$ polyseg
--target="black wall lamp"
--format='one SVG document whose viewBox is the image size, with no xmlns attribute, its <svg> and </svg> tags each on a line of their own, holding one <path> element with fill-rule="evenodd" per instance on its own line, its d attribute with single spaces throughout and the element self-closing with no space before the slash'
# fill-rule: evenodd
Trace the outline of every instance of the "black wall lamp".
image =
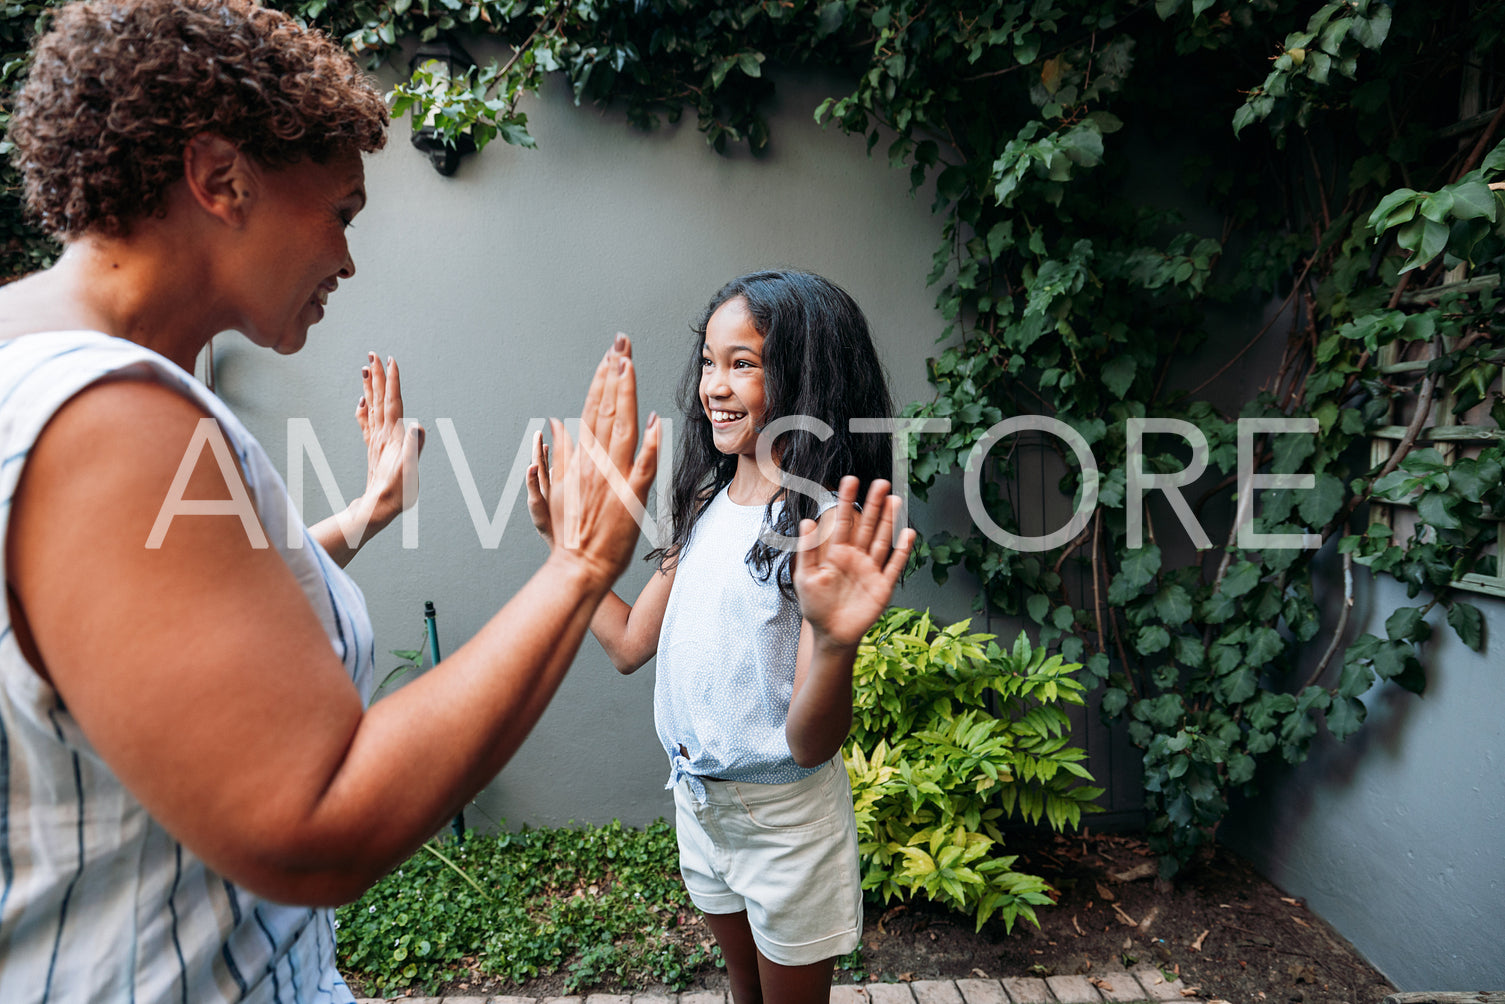
<svg viewBox="0 0 1505 1004">
<path fill-rule="evenodd" d="M 447 83 L 465 76 L 475 65 L 474 61 L 464 49 L 448 35 L 442 35 L 437 38 L 419 45 L 410 62 L 410 73 L 426 65 L 435 78 Z M 462 134 L 455 138 L 454 145 L 448 144 L 437 136 L 431 115 L 413 130 L 411 141 L 414 147 L 427 154 L 436 171 L 445 176 L 453 175 L 458 167 L 462 155 L 475 152 L 475 142 L 469 134 Z"/>
</svg>

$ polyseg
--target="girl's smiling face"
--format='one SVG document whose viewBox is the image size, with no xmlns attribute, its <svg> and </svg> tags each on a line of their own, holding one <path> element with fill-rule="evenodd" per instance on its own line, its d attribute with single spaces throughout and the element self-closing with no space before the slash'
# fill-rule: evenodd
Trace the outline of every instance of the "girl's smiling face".
<svg viewBox="0 0 1505 1004">
<path fill-rule="evenodd" d="M 762 352 L 765 338 L 756 331 L 743 298 L 736 297 L 721 305 L 707 322 L 703 346 L 699 395 L 704 412 L 710 420 L 714 445 L 723 454 L 755 457 L 758 431 L 764 423 L 765 394 Z"/>
</svg>

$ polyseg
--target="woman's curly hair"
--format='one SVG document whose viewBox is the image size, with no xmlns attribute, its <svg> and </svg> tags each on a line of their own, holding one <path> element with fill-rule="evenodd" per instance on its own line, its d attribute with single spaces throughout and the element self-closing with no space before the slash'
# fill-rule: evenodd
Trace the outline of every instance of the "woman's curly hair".
<svg viewBox="0 0 1505 1004">
<path fill-rule="evenodd" d="M 219 134 L 267 166 L 281 167 L 308 157 L 319 163 L 342 151 L 371 152 L 383 147 L 388 114 L 382 96 L 346 52 L 321 32 L 303 28 L 285 14 L 260 7 L 249 0 L 90 0 L 68 4 L 56 13 L 49 31 L 36 42 L 30 76 L 19 92 L 9 134 L 29 207 L 47 232 L 63 238 L 89 232 L 121 237 L 136 221 L 161 212 L 167 187 L 183 176 L 182 152 L 195 134 Z"/>
</svg>

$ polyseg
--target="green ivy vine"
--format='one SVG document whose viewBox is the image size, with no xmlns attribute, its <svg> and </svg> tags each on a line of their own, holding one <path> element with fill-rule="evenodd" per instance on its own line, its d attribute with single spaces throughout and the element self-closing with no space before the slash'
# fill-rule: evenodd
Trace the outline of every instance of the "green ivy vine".
<svg viewBox="0 0 1505 1004">
<path fill-rule="evenodd" d="M 393 104 L 447 137 L 532 146 L 522 102 L 552 73 L 564 75 L 578 103 L 615 103 L 641 129 L 691 112 L 713 149 L 766 146 L 770 65 L 834 69 L 852 86 L 813 109 L 817 119 L 864 138 L 932 198 L 945 230 L 930 276 L 945 323 L 928 373 L 935 393 L 907 413 L 952 420 L 951 432 L 912 440 L 912 487 L 922 496 L 958 475 L 987 429 L 1009 416 L 1040 414 L 1065 422 L 1085 439 L 1101 472 L 1095 511 L 1075 538 L 1049 552 L 1011 551 L 978 530 L 931 536 L 922 550 L 938 579 L 961 567 L 977 580 L 979 604 L 1030 619 L 1042 643 L 1086 667 L 1107 716 L 1122 717 L 1144 757 L 1146 804 L 1164 875 L 1174 874 L 1215 832 L 1233 791 L 1252 788 L 1267 763 L 1303 761 L 1320 727 L 1344 739 L 1363 724 L 1366 693 L 1381 680 L 1421 693 L 1434 609 L 1469 647 L 1483 649 L 1482 613 L 1453 586 L 1470 573 L 1493 573 L 1502 466 L 1500 438 L 1486 431 L 1461 446 L 1429 440 L 1425 426 L 1455 419 L 1503 425 L 1496 330 L 1505 223 L 1494 179 L 1505 171 L 1496 52 L 1505 20 L 1500 0 L 993 0 L 578 0 L 552 3 L 439 0 L 337 3 L 304 0 L 279 5 L 332 31 L 372 64 L 395 55 L 404 39 L 480 35 L 500 40 L 508 54 L 445 86 L 428 76 L 396 89 Z M 1193 515 L 1220 535 L 1199 551 L 1179 521 L 1153 508 L 1134 547 L 1127 489 L 1130 419 L 1189 422 L 1206 438 L 1206 473 L 1189 488 Z M 1286 332 L 1285 347 L 1254 400 L 1233 407 L 1178 360 L 1189 355 L 1220 373 L 1245 364 L 1268 331 Z M 1397 578 L 1414 602 L 1387 617 L 1384 634 L 1348 635 L 1354 563 Z M 1308 419 L 1315 433 L 1252 436 L 1251 473 L 1306 475 L 1308 487 L 1239 488 L 1239 419 Z M 978 472 L 991 518 L 1016 533 L 1017 452 L 999 447 Z M 21 224 L 9 172 L 2 230 L 7 275 L 44 264 L 52 251 Z M 10 4 L 0 10 L 4 83 L 24 72 L 24 45 L 49 4 Z M 1174 477 L 1190 463 L 1186 437 L 1159 431 L 1143 438 L 1142 471 Z M 1322 550 L 1240 546 L 1234 515 L 1244 507 L 1257 533 L 1315 535 Z M 1346 584 L 1334 612 L 1325 613 L 1316 580 L 1324 563 Z M 1220 318 L 1254 316 L 1274 302 L 1264 329 L 1248 333 Z M 1071 451 L 1063 449 L 1068 499 L 1083 488 Z M 1376 502 L 1405 504 L 1415 520 L 1386 520 Z M 1375 435 L 1393 444 L 1383 456 L 1368 449 Z"/>
</svg>

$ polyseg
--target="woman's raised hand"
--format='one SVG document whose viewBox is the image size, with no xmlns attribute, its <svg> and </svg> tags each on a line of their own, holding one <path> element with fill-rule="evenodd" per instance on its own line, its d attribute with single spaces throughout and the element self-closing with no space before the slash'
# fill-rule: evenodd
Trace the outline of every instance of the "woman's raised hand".
<svg viewBox="0 0 1505 1004">
<path fill-rule="evenodd" d="M 842 647 L 855 647 L 888 605 L 894 587 L 907 562 L 915 537 L 915 530 L 905 528 L 894 546 L 894 526 L 900 515 L 901 499 L 889 493 L 889 481 L 877 480 L 872 483 L 862 512 L 853 511 L 859 479 L 849 476 L 842 479 L 838 489 L 838 503 L 831 515 L 834 522 L 827 532 L 819 533 L 816 520 L 802 520 L 792 571 L 793 584 L 800 603 L 801 613 L 821 642 Z"/>
<path fill-rule="evenodd" d="M 655 476 L 661 431 L 656 415 L 650 416 L 639 450 L 636 383 L 629 339 L 620 333 L 598 366 L 582 406 L 579 444 L 572 440 L 562 422 L 551 418 L 552 459 L 540 436 L 534 439 L 534 461 L 528 471 L 529 511 L 536 527 L 551 547 L 552 555 L 576 561 L 604 588 L 611 584 L 631 560 L 649 486 Z"/>
</svg>

